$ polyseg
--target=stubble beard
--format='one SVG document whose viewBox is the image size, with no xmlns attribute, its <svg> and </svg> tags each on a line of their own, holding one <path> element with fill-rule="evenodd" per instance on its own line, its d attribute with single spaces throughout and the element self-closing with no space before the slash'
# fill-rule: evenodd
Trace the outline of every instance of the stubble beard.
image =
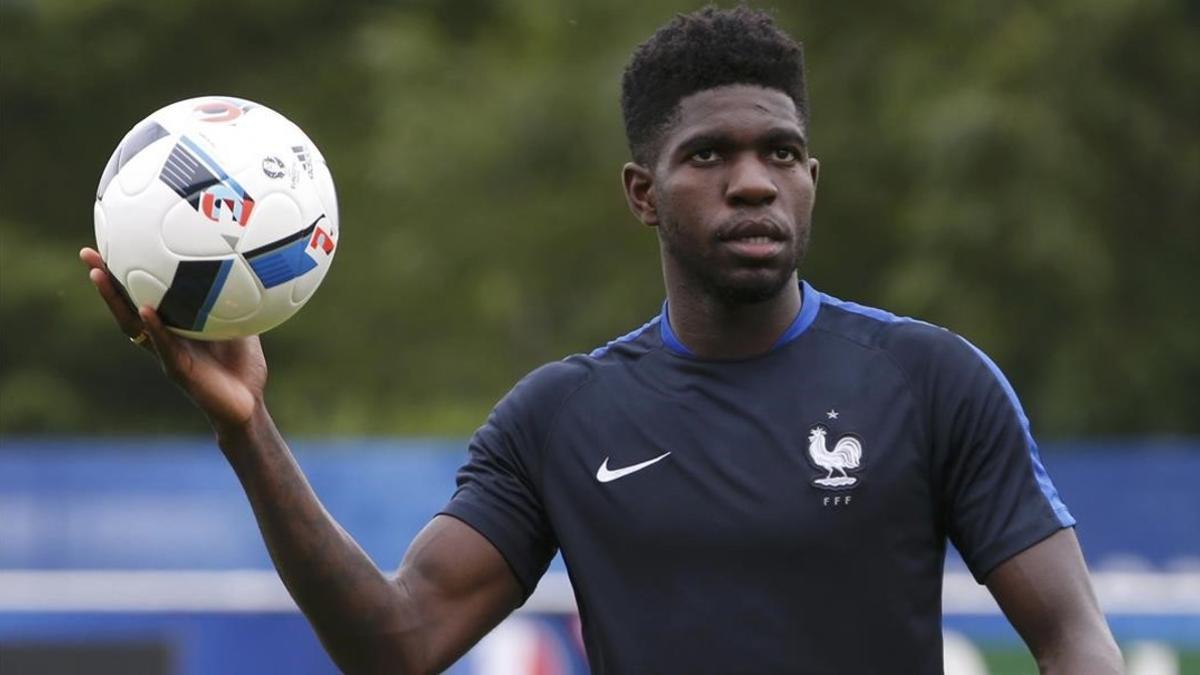
<svg viewBox="0 0 1200 675">
<path fill-rule="evenodd" d="M 792 281 L 793 273 L 797 271 L 807 252 L 810 228 L 806 225 L 800 228 L 796 238 L 790 241 L 791 247 L 790 264 L 786 263 L 758 268 L 754 274 L 739 275 L 723 269 L 702 252 L 694 250 L 680 236 L 677 228 L 664 219 L 659 228 L 660 240 L 664 255 L 675 261 L 677 267 L 686 277 L 688 283 L 696 286 L 706 295 L 727 306 L 743 305 L 760 303 L 775 297 Z"/>
</svg>

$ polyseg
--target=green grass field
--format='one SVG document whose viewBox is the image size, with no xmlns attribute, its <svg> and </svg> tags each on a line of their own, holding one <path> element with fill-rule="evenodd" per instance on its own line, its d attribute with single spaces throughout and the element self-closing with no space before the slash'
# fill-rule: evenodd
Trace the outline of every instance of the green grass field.
<svg viewBox="0 0 1200 675">
<path fill-rule="evenodd" d="M 990 648 L 980 646 L 988 671 L 988 675 L 1036 675 L 1037 671 L 1034 661 L 1027 651 L 1022 648 Z M 1196 650 L 1183 651 L 1177 650 L 1179 668 L 1176 675 L 1200 675 L 1200 651 Z M 1121 645 L 1128 658 L 1128 645 Z M 1135 671 L 1130 671 L 1127 675 L 1141 675 Z M 946 675 L 957 675 L 948 670 Z"/>
</svg>

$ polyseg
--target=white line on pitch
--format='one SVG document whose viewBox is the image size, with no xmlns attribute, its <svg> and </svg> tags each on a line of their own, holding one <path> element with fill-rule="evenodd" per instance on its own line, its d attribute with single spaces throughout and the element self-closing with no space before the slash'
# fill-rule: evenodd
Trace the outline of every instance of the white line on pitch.
<svg viewBox="0 0 1200 675">
<path fill-rule="evenodd" d="M 0 570 L 0 612 L 291 612 L 297 609 L 274 570 L 243 569 L 215 571 L 193 570 Z M 1096 572 L 1092 577 L 1102 606 L 1107 613 L 1126 615 L 1200 615 L 1200 572 Z M 985 587 L 979 585 L 965 572 L 947 572 L 944 583 L 943 606 L 946 615 L 999 615 L 999 610 Z M 573 612 L 577 605 L 566 573 L 549 572 L 521 610 L 543 612 Z"/>
</svg>

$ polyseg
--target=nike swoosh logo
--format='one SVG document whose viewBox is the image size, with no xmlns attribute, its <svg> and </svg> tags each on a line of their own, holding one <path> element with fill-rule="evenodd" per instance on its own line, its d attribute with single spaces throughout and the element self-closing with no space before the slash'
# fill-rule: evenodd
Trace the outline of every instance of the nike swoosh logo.
<svg viewBox="0 0 1200 675">
<path fill-rule="evenodd" d="M 610 470 L 608 467 L 608 458 L 607 456 L 596 474 L 596 478 L 599 482 L 604 483 L 610 482 L 641 470 L 660 461 L 672 453 L 668 452 L 655 458 L 633 465 L 617 469 Z"/>
</svg>

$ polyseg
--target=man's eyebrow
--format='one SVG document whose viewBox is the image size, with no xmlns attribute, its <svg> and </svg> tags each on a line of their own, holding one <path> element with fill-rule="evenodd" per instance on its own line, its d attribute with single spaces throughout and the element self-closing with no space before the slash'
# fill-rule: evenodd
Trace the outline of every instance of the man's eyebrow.
<svg viewBox="0 0 1200 675">
<path fill-rule="evenodd" d="M 735 145 L 736 141 L 730 134 L 710 131 L 699 131 L 693 136 L 685 138 L 676 148 L 676 154 L 689 154 L 703 148 L 711 148 L 721 150 Z M 803 149 L 807 149 L 807 140 L 801 131 L 787 127 L 775 127 L 769 129 L 755 140 L 756 145 L 776 146 L 781 145 L 795 145 Z"/>
<path fill-rule="evenodd" d="M 803 134 L 795 129 L 787 128 L 775 128 L 768 131 L 762 138 L 763 142 L 769 145 L 792 144 L 796 145 L 802 148 L 807 148 L 807 140 Z"/>
<path fill-rule="evenodd" d="M 693 136 L 684 139 L 677 147 L 677 153 L 690 153 L 703 148 L 725 148 L 732 144 L 732 139 L 726 134 L 707 132 L 700 132 Z"/>
</svg>

